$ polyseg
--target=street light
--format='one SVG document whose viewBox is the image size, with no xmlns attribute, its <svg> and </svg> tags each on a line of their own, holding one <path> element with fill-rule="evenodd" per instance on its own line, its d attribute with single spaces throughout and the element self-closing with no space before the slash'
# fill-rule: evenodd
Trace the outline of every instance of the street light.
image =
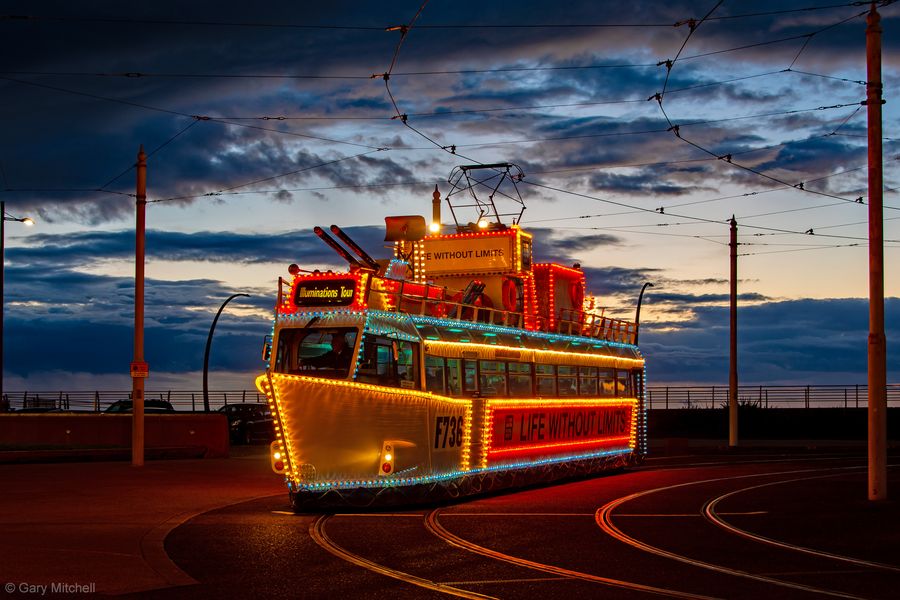
<svg viewBox="0 0 900 600">
<path fill-rule="evenodd" d="M 7 214 L 5 210 L 5 201 L 0 201 L 0 214 L 4 217 L 0 221 L 0 404 L 4 404 L 3 399 L 3 331 L 3 307 L 5 303 L 3 286 L 4 282 L 5 244 L 5 221 L 14 221 L 23 223 L 28 226 L 34 226 L 34 220 L 28 217 L 22 218 L 18 218 Z"/>
<path fill-rule="evenodd" d="M 640 318 L 640 313 L 643 295 L 647 287 L 654 287 L 653 283 L 646 282 L 641 289 L 638 300 L 637 304 L 635 320 L 635 329 L 634 344 L 637 345 L 638 343 L 639 328 Z"/>
<path fill-rule="evenodd" d="M 204 411 L 210 412 L 208 389 L 208 367 L 209 357 L 213 334 L 218 320 L 226 305 L 236 297 L 250 297 L 250 294 L 240 293 L 236 293 L 227 298 L 220 307 L 213 321 L 209 332 L 205 350 L 203 370 L 203 389 Z"/>
</svg>

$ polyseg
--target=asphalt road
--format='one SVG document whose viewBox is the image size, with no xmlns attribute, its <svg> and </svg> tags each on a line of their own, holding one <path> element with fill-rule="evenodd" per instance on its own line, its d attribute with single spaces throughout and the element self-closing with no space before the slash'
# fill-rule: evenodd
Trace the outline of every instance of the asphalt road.
<svg viewBox="0 0 900 600">
<path fill-rule="evenodd" d="M 900 502 L 868 502 L 864 454 L 801 450 L 789 452 L 691 456 L 648 460 L 644 466 L 627 472 L 478 499 L 452 505 L 399 512 L 294 515 L 284 493 L 200 514 L 170 532 L 164 546 L 172 562 L 200 584 L 133 594 L 131 598 L 259 597 L 286 598 L 587 598 L 704 597 L 727 598 L 895 598 L 900 584 Z M 900 471 L 890 468 L 892 497 L 900 496 Z"/>
</svg>

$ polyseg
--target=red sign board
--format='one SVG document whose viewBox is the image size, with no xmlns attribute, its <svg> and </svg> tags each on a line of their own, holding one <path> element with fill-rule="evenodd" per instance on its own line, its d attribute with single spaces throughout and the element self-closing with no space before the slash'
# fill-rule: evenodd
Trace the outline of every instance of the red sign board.
<svg viewBox="0 0 900 600">
<path fill-rule="evenodd" d="M 578 405 L 503 406 L 498 406 L 491 411 L 491 438 L 489 453 L 493 455 L 518 454 L 549 454 L 567 452 L 581 448 L 592 448 L 602 446 L 628 446 L 631 439 L 633 404 L 629 403 Z"/>
<path fill-rule="evenodd" d="M 145 378 L 149 377 L 149 366 L 147 362 L 141 362 L 132 362 L 130 365 L 130 369 L 131 377 L 136 378 Z"/>
</svg>

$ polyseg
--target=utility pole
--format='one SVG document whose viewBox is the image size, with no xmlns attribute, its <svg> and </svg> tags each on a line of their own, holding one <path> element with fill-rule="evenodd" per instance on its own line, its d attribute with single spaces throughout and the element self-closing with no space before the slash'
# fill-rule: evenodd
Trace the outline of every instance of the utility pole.
<svg viewBox="0 0 900 600">
<path fill-rule="evenodd" d="M 730 331 L 729 396 L 728 406 L 729 424 L 729 447 L 738 447 L 738 382 L 737 359 L 737 232 L 737 222 L 733 215 L 730 221 Z"/>
<path fill-rule="evenodd" d="M 886 362 L 886 345 L 884 317 L 883 209 L 882 134 L 881 29 L 876 3 L 872 2 L 866 28 L 868 141 L 869 299 L 868 374 L 868 499 L 874 501 L 887 499 Z"/>
<path fill-rule="evenodd" d="M 138 155 L 136 169 L 136 232 L 135 255 L 135 287 L 134 356 L 131 364 L 132 390 L 132 466 L 144 466 L 144 381 L 149 373 L 148 365 L 144 360 L 144 280 L 145 246 L 146 180 L 146 155 L 141 145 Z"/>
</svg>

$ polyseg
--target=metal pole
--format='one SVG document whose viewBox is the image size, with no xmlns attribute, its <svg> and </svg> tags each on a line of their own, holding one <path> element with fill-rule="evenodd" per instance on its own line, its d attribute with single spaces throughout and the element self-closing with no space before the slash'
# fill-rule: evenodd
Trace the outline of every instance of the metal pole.
<svg viewBox="0 0 900 600">
<path fill-rule="evenodd" d="M 729 447 L 738 447 L 738 383 L 737 360 L 737 235 L 737 224 L 733 215 L 730 224 L 730 353 L 729 376 L 729 400 L 728 404 L 729 420 Z"/>
<path fill-rule="evenodd" d="M 642 302 L 643 295 L 647 287 L 653 287 L 653 283 L 647 282 L 642 286 L 639 296 L 636 309 L 635 322 L 635 326 L 634 345 L 638 344 L 639 329 L 640 317 L 640 313 Z"/>
<path fill-rule="evenodd" d="M 141 145 L 138 155 L 136 169 L 136 232 L 135 255 L 135 290 L 134 355 L 131 369 L 132 381 L 132 422 L 132 466 L 144 466 L 144 380 L 147 375 L 146 363 L 144 361 L 144 282 L 146 190 L 146 155 Z"/>
<path fill-rule="evenodd" d="M 250 298 L 250 294 L 240 293 L 236 293 L 226 299 L 219 309 L 212 322 L 205 349 L 203 369 L 203 389 L 204 411 L 210 412 L 208 389 L 208 369 L 209 357 L 213 335 L 217 322 L 221 314 L 228 303 L 235 298 L 241 296 Z"/>
<path fill-rule="evenodd" d="M 881 32 L 880 17 L 876 9 L 876 3 L 872 2 L 866 28 L 868 138 L 869 304 L 868 367 L 868 500 L 887 500 L 886 361 L 886 345 L 884 317 L 883 211 L 882 130 Z"/>
<path fill-rule="evenodd" d="M 5 260 L 5 201 L 0 201 L 0 405 L 6 405 L 3 401 L 3 377 L 4 363 L 3 346 L 4 328 L 3 330 L 5 298 L 4 294 Z"/>
</svg>

